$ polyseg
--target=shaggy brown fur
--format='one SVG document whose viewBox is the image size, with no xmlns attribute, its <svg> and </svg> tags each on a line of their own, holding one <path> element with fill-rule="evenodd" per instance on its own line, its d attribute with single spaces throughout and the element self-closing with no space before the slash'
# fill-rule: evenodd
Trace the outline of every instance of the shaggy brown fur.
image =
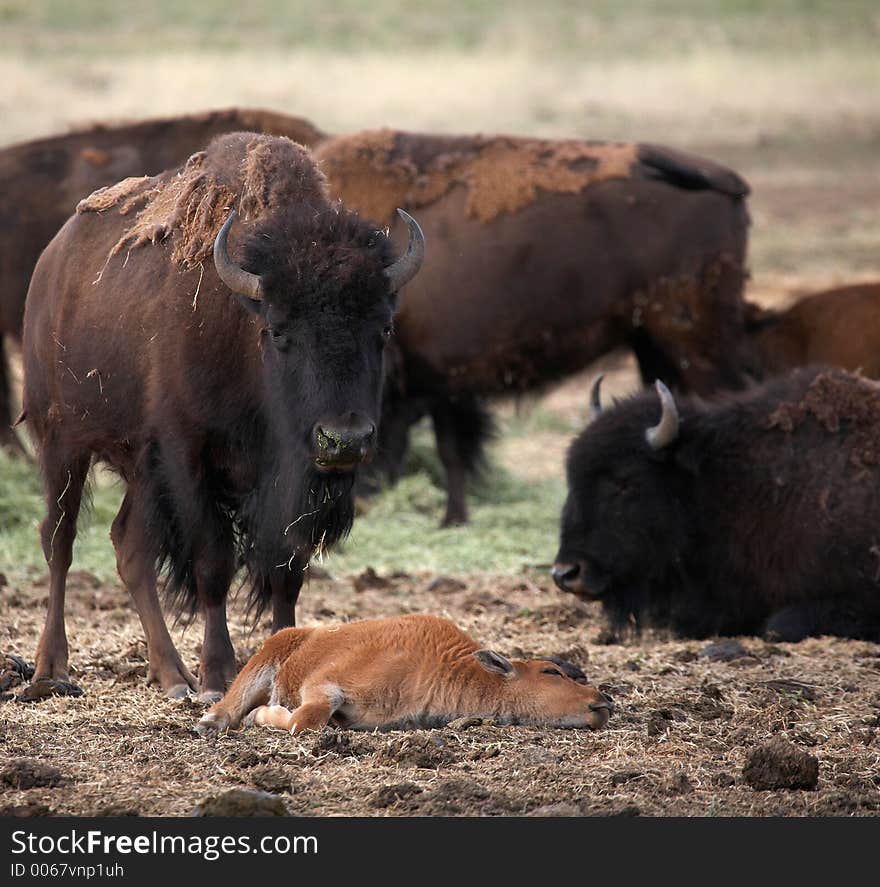
<svg viewBox="0 0 880 887">
<path fill-rule="evenodd" d="M 243 221 L 255 221 L 269 212 L 296 203 L 318 206 L 325 200 L 325 182 L 315 169 L 303 147 L 285 138 L 281 139 L 249 133 L 233 133 L 214 140 L 207 150 L 192 155 L 181 172 L 153 177 L 131 178 L 112 186 L 100 189 L 77 204 L 77 213 L 103 212 L 116 206 L 120 215 L 127 215 L 140 204 L 136 217 L 110 251 L 108 260 L 123 250 L 161 242 L 176 232 L 171 259 L 185 269 L 197 264 L 210 256 L 216 236 L 237 199 Z"/>
<path fill-rule="evenodd" d="M 751 303 L 746 304 L 747 329 L 755 342 L 762 367 L 767 374 L 780 373 L 797 366 L 820 364 L 861 372 L 870 378 L 880 379 L 880 282 L 865 282 L 818 292 L 805 297 L 783 312 L 766 309 Z"/>
<path fill-rule="evenodd" d="M 627 178 L 636 159 L 637 146 L 633 144 L 594 143 L 575 140 L 550 141 L 502 136 L 486 137 L 450 138 L 448 151 L 424 161 L 412 136 L 389 129 L 380 129 L 332 139 L 316 150 L 315 155 L 330 180 L 334 195 L 345 194 L 350 205 L 371 205 L 382 223 L 389 223 L 397 206 L 417 208 L 429 205 L 459 185 L 467 189 L 466 212 L 471 217 L 488 223 L 504 212 L 512 213 L 533 202 L 540 191 L 574 194 L 596 183 L 612 178 Z M 366 162 L 375 168 L 375 178 L 346 175 L 354 162 L 359 165 Z"/>
<path fill-rule="evenodd" d="M 880 464 L 880 385 L 860 376 L 830 372 L 816 377 L 799 403 L 783 403 L 768 417 L 767 426 L 791 433 L 812 416 L 829 432 L 836 434 L 845 426 L 849 433 L 844 435 L 840 445 L 846 443 L 850 446 L 849 461 L 858 468 Z"/>
</svg>

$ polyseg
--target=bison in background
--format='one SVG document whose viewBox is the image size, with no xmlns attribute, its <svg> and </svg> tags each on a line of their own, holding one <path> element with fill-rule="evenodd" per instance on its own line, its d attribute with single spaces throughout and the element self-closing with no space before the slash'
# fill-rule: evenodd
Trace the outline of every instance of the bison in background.
<svg viewBox="0 0 880 887">
<path fill-rule="evenodd" d="M 766 309 L 747 302 L 746 319 L 747 329 L 752 337 L 760 364 L 766 374 L 774 374 L 810 364 L 823 364 L 859 372 L 871 378 L 880 378 L 880 283 L 863 283 L 818 292 L 805 297 L 783 312 Z"/>
<path fill-rule="evenodd" d="M 568 495 L 561 517 L 561 543 L 552 574 L 561 590 L 600 600 L 616 626 L 649 624 L 669 628 L 684 636 L 755 634 L 790 642 L 821 633 L 880 641 L 880 384 L 842 371 L 816 367 L 802 369 L 709 405 L 696 398 L 675 399 L 660 382 L 657 393 L 643 393 L 601 413 L 573 442 L 567 459 Z"/>
<path fill-rule="evenodd" d="M 447 474 L 448 496 L 444 525 L 466 522 L 466 477 L 478 466 L 491 425 L 483 401 L 486 396 L 523 393 L 561 379 L 622 344 L 635 350 L 644 382 L 662 378 L 679 389 L 703 393 L 743 385 L 745 371 L 753 371 L 743 319 L 748 186 L 736 173 L 708 160 L 654 145 L 481 136 L 419 135 L 385 129 L 329 139 L 313 151 L 336 197 L 385 225 L 392 225 L 396 205 L 415 207 L 432 249 L 419 278 L 403 293 L 396 325 L 395 363 L 386 391 L 380 452 L 386 472 L 394 477 L 405 450 L 408 426 L 426 413 L 432 417 L 439 454 Z"/>
<path fill-rule="evenodd" d="M 0 445 L 17 449 L 20 445 L 10 426 L 12 422 L 8 372 L 2 337 L 20 340 L 25 300 L 32 272 L 40 253 L 76 208 L 77 202 L 99 188 L 132 176 L 153 175 L 181 164 L 218 134 L 245 130 L 287 137 L 306 146 L 314 145 L 326 136 L 306 119 L 255 109 L 228 109 L 114 125 L 101 124 L 62 135 L 12 145 L 0 150 Z"/>
<path fill-rule="evenodd" d="M 416 274 L 424 251 L 420 230 L 411 218 L 408 253 L 395 261 L 389 237 L 327 199 L 324 181 L 305 149 L 288 139 L 238 132 L 217 138 L 180 168 L 153 178 L 131 178 L 86 198 L 40 257 L 30 286 L 24 325 L 24 414 L 40 455 L 49 509 L 40 534 L 50 573 L 49 611 L 37 653 L 35 680 L 67 681 L 68 651 L 64 625 L 64 595 L 83 488 L 92 460 L 102 460 L 123 477 L 127 491 L 111 530 L 119 572 L 134 600 L 147 638 L 150 679 L 175 696 L 195 685 L 168 635 L 156 593 L 157 570 L 168 565 L 167 590 L 186 612 L 201 611 L 206 623 L 198 677 L 204 695 L 217 698 L 237 672 L 224 614 L 226 595 L 239 564 L 248 570 L 253 608 L 272 605 L 274 630 L 290 625 L 309 555 L 332 545 L 349 531 L 353 515 L 352 485 L 357 467 L 375 451 L 383 374 L 383 350 L 390 334 L 396 291 Z"/>
</svg>

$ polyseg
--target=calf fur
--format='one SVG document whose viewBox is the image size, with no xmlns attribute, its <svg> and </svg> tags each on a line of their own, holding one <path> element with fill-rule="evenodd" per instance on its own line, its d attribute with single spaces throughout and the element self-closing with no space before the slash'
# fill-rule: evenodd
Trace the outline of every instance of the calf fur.
<svg viewBox="0 0 880 887">
<path fill-rule="evenodd" d="M 603 729 L 614 707 L 611 699 L 595 688 L 573 680 L 571 668 L 549 660 L 509 660 L 494 651 L 480 649 L 478 644 L 449 620 L 431 615 L 411 615 L 323 627 L 287 628 L 270 637 L 242 670 L 224 697 L 203 716 L 195 730 L 203 736 L 238 727 L 242 722 L 285 729 L 294 734 L 330 725 L 366 730 L 440 726 L 460 716 L 488 717 L 504 723 L 566 728 Z"/>
</svg>

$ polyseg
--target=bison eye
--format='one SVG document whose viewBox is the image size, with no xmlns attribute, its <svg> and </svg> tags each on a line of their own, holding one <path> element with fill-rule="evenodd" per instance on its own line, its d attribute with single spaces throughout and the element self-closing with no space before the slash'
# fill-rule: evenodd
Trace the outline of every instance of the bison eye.
<svg viewBox="0 0 880 887">
<path fill-rule="evenodd" d="M 389 339 L 393 333 L 393 325 L 389 324 L 382 329 L 382 334 L 385 339 Z"/>
<path fill-rule="evenodd" d="M 287 330 L 275 328 L 270 328 L 270 336 L 275 347 L 283 351 L 289 347 L 290 342 Z"/>
<path fill-rule="evenodd" d="M 555 675 L 561 677 L 566 677 L 563 673 L 556 669 L 550 668 L 542 670 L 542 673 L 546 674 Z"/>
</svg>

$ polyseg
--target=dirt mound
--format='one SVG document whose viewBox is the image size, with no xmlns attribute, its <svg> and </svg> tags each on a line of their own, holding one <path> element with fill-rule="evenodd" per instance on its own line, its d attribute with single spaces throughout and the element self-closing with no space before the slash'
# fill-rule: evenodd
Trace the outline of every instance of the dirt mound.
<svg viewBox="0 0 880 887">
<path fill-rule="evenodd" d="M 799 749 L 782 737 L 775 738 L 751 751 L 743 769 L 743 777 L 746 783 L 756 790 L 798 789 L 813 790 L 817 787 L 818 781 L 819 763 L 815 757 Z"/>
<path fill-rule="evenodd" d="M 64 784 L 66 780 L 61 771 L 54 767 L 34 759 L 21 758 L 13 760 L 0 771 L 0 783 L 13 788 L 24 790 L 43 787 L 54 787 Z"/>
<path fill-rule="evenodd" d="M 232 789 L 217 795 L 206 798 L 192 811 L 192 816 L 201 817 L 267 817 L 288 815 L 283 801 L 275 795 L 267 792 L 242 789 Z"/>
</svg>

